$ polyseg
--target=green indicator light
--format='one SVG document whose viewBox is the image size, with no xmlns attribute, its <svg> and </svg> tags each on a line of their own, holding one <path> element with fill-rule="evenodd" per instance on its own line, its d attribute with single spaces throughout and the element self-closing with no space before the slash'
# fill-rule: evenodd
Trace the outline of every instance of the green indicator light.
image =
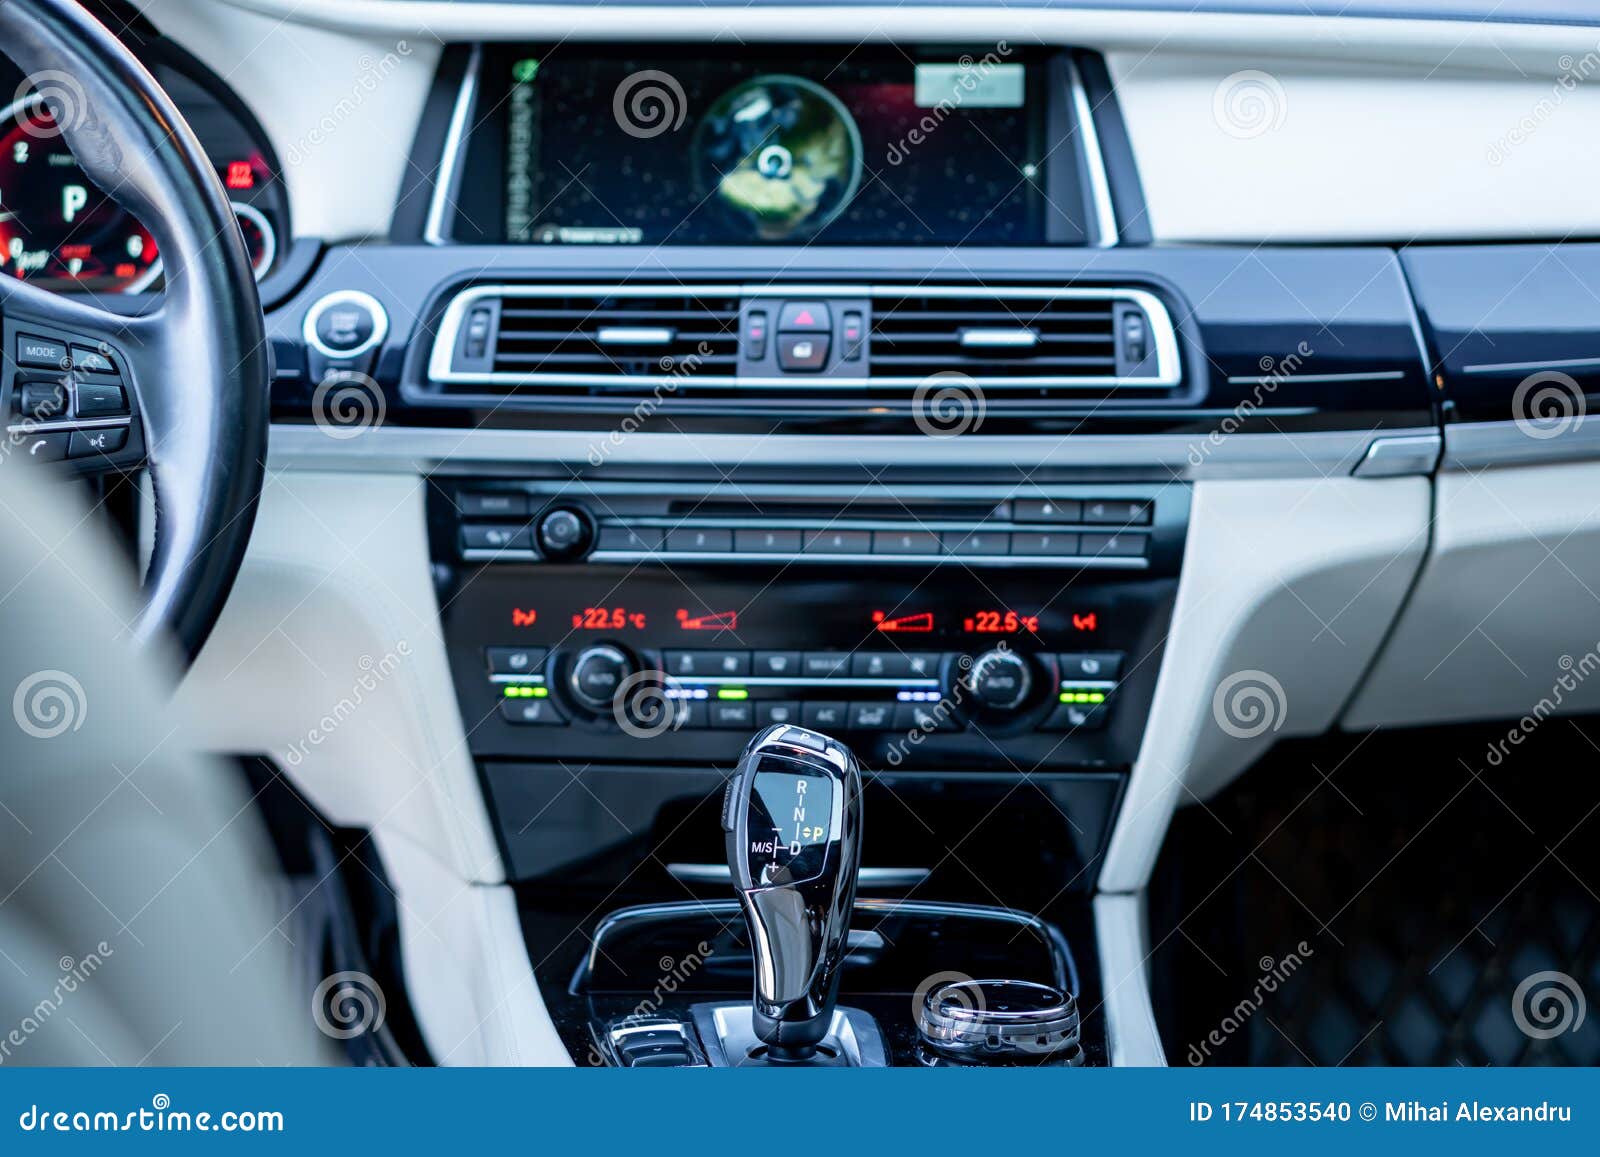
<svg viewBox="0 0 1600 1157">
<path fill-rule="evenodd" d="M 746 689 L 738 688 L 720 688 L 717 692 L 718 699 L 723 700 L 743 700 L 747 699 L 749 693 Z"/>
<path fill-rule="evenodd" d="M 1090 697 L 1090 702 L 1097 704 L 1105 702 L 1105 697 L 1104 693 L 1093 693 Z"/>
<path fill-rule="evenodd" d="M 531 83 L 536 77 L 540 67 L 540 62 L 535 57 L 516 61 L 512 68 L 512 76 L 514 81 L 519 84 Z"/>
<path fill-rule="evenodd" d="M 543 698 L 547 697 L 549 693 L 549 689 L 544 686 L 533 686 L 526 689 L 530 696 L 536 698 Z"/>
<path fill-rule="evenodd" d="M 546 698 L 549 694 L 549 689 L 544 686 L 538 686 L 518 684 L 508 684 L 503 687 L 503 697 L 508 698 Z"/>
</svg>

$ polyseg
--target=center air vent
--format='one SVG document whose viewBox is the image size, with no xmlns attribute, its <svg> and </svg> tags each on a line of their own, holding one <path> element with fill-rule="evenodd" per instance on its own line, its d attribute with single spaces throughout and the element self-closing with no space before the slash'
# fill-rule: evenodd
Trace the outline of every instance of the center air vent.
<svg viewBox="0 0 1600 1157">
<path fill-rule="evenodd" d="M 433 375 L 438 380 L 463 375 L 477 381 L 579 388 L 632 387 L 636 379 L 668 376 L 678 379 L 733 377 L 737 371 L 740 298 L 735 294 L 652 287 L 608 287 L 592 291 L 577 287 L 518 287 L 483 287 L 465 292 L 450 305 L 435 353 Z M 447 355 L 444 375 L 439 374 L 441 353 Z"/>
<path fill-rule="evenodd" d="M 1037 406 L 1061 400 L 1095 404 L 1125 391 L 1141 400 L 1177 399 L 1182 383 L 1176 332 L 1162 299 L 1143 289 L 1030 286 L 645 284 L 567 285 L 499 284 L 467 288 L 449 301 L 429 363 L 429 383 L 439 397 L 497 396 L 523 399 L 659 397 L 724 404 L 734 398 L 766 405 L 909 405 L 934 375 L 960 373 L 1004 404 Z"/>
</svg>

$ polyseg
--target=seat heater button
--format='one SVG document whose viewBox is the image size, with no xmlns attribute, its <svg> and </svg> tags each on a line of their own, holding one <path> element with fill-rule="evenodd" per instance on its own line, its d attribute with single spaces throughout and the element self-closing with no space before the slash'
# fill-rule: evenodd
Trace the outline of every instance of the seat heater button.
<svg viewBox="0 0 1600 1157">
<path fill-rule="evenodd" d="M 549 649 L 542 647 L 515 647 L 493 646 L 485 649 L 491 675 L 528 675 L 538 672 L 544 665 Z"/>
<path fill-rule="evenodd" d="M 1065 653 L 1056 655 L 1062 679 L 1066 681 L 1091 680 L 1116 680 L 1119 676 L 1124 655 L 1114 652 L 1092 652 L 1088 653 Z"/>
<path fill-rule="evenodd" d="M 507 698 L 500 701 L 501 716 L 508 722 L 517 725 L 540 726 L 563 726 L 567 720 L 553 701 L 547 698 Z"/>
<path fill-rule="evenodd" d="M 896 704 L 889 702 L 857 702 L 850 705 L 847 729 L 855 731 L 887 730 L 892 724 Z"/>
</svg>

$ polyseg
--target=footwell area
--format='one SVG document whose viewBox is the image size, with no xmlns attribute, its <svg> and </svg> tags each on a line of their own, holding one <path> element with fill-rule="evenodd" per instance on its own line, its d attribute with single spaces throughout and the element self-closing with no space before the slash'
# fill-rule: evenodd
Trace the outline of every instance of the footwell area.
<svg viewBox="0 0 1600 1157">
<path fill-rule="evenodd" d="M 1150 891 L 1151 961 L 1157 1009 L 1169 1062 L 1176 1065 L 1552 1065 L 1600 1063 L 1600 1013 L 1588 1007 L 1600 997 L 1600 720 L 1548 719 L 1517 744 L 1506 743 L 1508 726 L 1382 732 L 1284 744 L 1219 798 L 1180 811 Z"/>
</svg>

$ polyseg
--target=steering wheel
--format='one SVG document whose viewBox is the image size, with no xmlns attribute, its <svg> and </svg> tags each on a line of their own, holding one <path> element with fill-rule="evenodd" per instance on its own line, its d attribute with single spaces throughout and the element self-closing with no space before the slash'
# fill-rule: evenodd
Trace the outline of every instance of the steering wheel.
<svg viewBox="0 0 1600 1157">
<path fill-rule="evenodd" d="M 5 354 L 0 390 L 12 456 L 65 460 L 80 473 L 123 471 L 149 463 L 155 502 L 154 549 L 144 581 L 143 608 L 132 629 L 143 645 L 175 643 L 185 669 L 202 647 L 234 582 L 247 545 L 263 480 L 269 413 L 270 363 L 263 318 L 247 250 L 220 180 L 194 134 L 155 79 L 111 32 L 74 0 L 0 0 L 0 46 L 26 74 L 86 175 L 150 230 L 164 263 L 165 292 L 159 309 L 131 318 L 0 275 L 0 318 Z"/>
</svg>

